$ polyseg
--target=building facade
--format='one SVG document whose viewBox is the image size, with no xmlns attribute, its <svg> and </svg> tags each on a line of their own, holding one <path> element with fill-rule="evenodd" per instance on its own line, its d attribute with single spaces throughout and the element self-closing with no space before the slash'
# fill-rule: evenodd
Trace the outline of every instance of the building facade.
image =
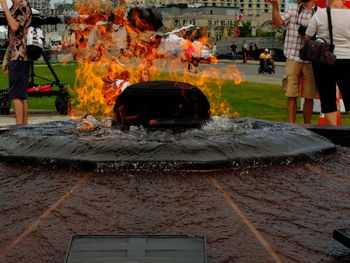
<svg viewBox="0 0 350 263">
<path fill-rule="evenodd" d="M 216 7 L 228 7 L 237 9 L 239 12 L 243 12 L 247 16 L 254 16 L 261 15 L 265 13 L 271 14 L 272 10 L 272 5 L 264 0 L 153 0 L 154 6 L 159 7 L 164 7 L 170 5 L 187 4 L 190 6 Z M 280 10 L 283 12 L 285 8 L 285 3 L 281 2 Z"/>
<path fill-rule="evenodd" d="M 32 8 L 33 8 L 39 11 L 50 9 L 50 1 L 48 0 L 30 0 L 28 1 Z"/>
</svg>

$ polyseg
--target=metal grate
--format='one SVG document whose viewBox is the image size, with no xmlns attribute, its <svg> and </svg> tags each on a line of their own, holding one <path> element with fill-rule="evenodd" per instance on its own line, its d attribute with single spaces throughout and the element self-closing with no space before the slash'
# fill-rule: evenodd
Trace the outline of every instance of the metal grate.
<svg viewBox="0 0 350 263">
<path fill-rule="evenodd" d="M 178 236 L 122 236 L 110 235 L 104 236 L 76 235 L 72 237 L 65 263 L 79 263 L 83 262 L 96 263 L 181 263 L 206 263 L 206 243 L 204 237 Z"/>
<path fill-rule="evenodd" d="M 350 248 L 350 228 L 346 229 L 342 229 L 334 230 L 333 234 L 333 238 L 344 245 L 345 246 L 349 248 Z"/>
</svg>

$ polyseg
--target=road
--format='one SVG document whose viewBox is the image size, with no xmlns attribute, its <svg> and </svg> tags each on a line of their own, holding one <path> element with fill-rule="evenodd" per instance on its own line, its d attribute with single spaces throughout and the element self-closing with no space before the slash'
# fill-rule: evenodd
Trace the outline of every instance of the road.
<svg viewBox="0 0 350 263">
<path fill-rule="evenodd" d="M 216 64 L 200 64 L 199 68 L 199 72 L 203 72 L 204 69 L 211 68 L 219 69 L 222 68 L 222 70 L 219 70 L 219 74 L 217 76 L 217 69 L 215 73 L 216 77 L 224 79 L 231 79 L 232 77 L 231 71 L 235 70 L 226 68 L 231 65 L 236 65 L 239 71 L 244 74 L 244 80 L 251 82 L 271 84 L 281 85 L 282 79 L 284 74 L 284 70 L 285 62 L 276 62 L 276 67 L 275 74 L 267 74 L 269 73 L 261 74 L 258 73 L 259 61 L 249 61 L 243 65 L 242 60 L 237 60 L 234 62 L 231 60 L 221 60 Z M 160 59 L 153 61 L 153 65 L 159 70 L 163 72 L 179 72 L 183 73 L 186 69 L 186 63 L 181 63 L 180 60 L 174 60 Z M 141 61 L 138 59 L 133 59 L 132 61 L 128 60 L 126 64 L 133 65 L 136 67 L 140 65 Z"/>
<path fill-rule="evenodd" d="M 275 74 L 267 74 L 269 73 L 262 74 L 258 74 L 258 61 L 248 61 L 248 63 L 243 64 L 241 61 L 237 61 L 236 65 L 237 65 L 238 70 L 244 74 L 245 80 L 246 81 L 252 82 L 272 84 L 281 85 L 282 80 L 284 73 L 284 63 L 282 62 L 278 62 L 276 63 L 276 67 Z M 226 60 L 222 61 L 218 61 L 220 62 L 214 66 L 217 68 L 219 68 L 227 66 L 229 64 L 233 64 L 233 62 Z M 214 65 L 212 64 L 208 65 L 201 65 L 200 68 L 205 69 L 203 68 L 211 67 Z"/>
</svg>

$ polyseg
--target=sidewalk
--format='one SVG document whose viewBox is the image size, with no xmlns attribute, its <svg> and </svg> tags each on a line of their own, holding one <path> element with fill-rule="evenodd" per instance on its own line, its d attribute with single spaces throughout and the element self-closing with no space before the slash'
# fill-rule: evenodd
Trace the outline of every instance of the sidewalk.
<svg viewBox="0 0 350 263">
<path fill-rule="evenodd" d="M 233 63 L 238 64 L 255 65 L 259 65 L 259 60 L 248 60 L 247 63 L 243 63 L 243 60 L 235 60 L 235 61 L 228 59 L 222 59 L 218 60 L 218 63 L 231 64 Z M 284 67 L 286 62 L 275 61 L 275 66 Z"/>
<path fill-rule="evenodd" d="M 53 111 L 30 110 L 29 113 L 29 124 L 36 124 L 44 122 L 59 121 L 65 121 L 71 119 L 67 116 L 58 114 L 57 112 Z M 0 115 L 0 132 L 1 130 L 2 129 L 6 129 L 10 126 L 15 125 L 15 116 L 12 110 L 11 109 L 10 115 Z"/>
</svg>

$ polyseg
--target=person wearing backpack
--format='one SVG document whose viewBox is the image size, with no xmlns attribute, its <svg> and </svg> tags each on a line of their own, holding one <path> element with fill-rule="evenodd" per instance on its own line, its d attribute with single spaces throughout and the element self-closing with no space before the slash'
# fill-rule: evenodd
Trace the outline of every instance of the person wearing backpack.
<svg viewBox="0 0 350 263">
<path fill-rule="evenodd" d="M 334 55 L 336 56 L 336 60 L 333 66 L 325 65 L 315 62 L 313 64 L 316 85 L 320 95 L 321 108 L 328 125 L 337 125 L 337 111 L 338 111 L 336 103 L 336 84 L 337 84 L 341 93 L 346 111 L 350 112 L 350 26 L 350 10 L 344 5 L 344 1 L 340 0 L 330 0 L 330 20 L 328 23 L 327 9 L 319 9 L 310 21 L 306 31 L 306 39 L 311 39 L 316 32 L 316 41 L 327 41 L 328 44 L 333 42 L 334 48 Z"/>
<path fill-rule="evenodd" d="M 27 104 L 28 95 L 27 91 L 29 79 L 30 67 L 30 61 L 27 55 L 27 36 L 32 18 L 32 13 L 29 4 L 26 0 L 12 0 L 12 7 L 9 8 L 6 0 L 0 0 L 0 3 L 4 11 L 7 20 L 9 31 L 8 35 L 9 39 L 9 63 L 8 67 L 9 81 L 9 96 L 12 101 L 16 117 L 16 124 L 21 125 L 28 124 L 28 102 Z"/>
<path fill-rule="evenodd" d="M 311 63 L 300 59 L 299 54 L 299 49 L 303 46 L 305 33 L 306 28 L 310 19 L 316 11 L 317 7 L 315 4 L 315 0 L 301 0 L 301 5 L 293 5 L 281 14 L 279 10 L 279 0 L 266 0 L 272 4 L 272 21 L 275 26 L 285 26 L 287 30 L 286 37 L 284 43 L 284 54 L 287 59 L 285 69 L 285 75 L 283 81 L 283 86 L 287 100 L 288 123 L 295 123 L 297 108 L 297 98 L 300 96 L 305 98 L 303 109 L 304 124 L 309 124 L 311 120 L 313 108 L 313 100 L 317 93 L 312 67 Z M 300 84 L 302 80 L 303 86 L 303 90 L 301 93 Z"/>
</svg>

